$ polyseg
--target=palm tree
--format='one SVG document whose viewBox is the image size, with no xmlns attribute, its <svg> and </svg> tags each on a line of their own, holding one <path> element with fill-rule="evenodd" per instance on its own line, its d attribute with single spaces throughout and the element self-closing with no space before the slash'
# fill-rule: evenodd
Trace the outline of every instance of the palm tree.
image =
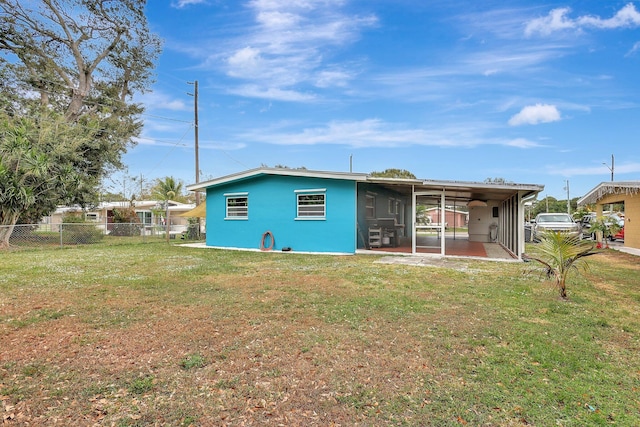
<svg viewBox="0 0 640 427">
<path fill-rule="evenodd" d="M 539 257 L 532 257 L 525 254 L 525 260 L 533 260 L 542 264 L 546 270 L 546 274 L 548 278 L 554 278 L 561 298 L 567 299 L 566 286 L 567 276 L 571 270 L 577 270 L 578 266 L 583 262 L 582 258 L 595 254 L 593 242 L 583 241 L 578 237 L 574 237 L 562 232 L 556 231 L 549 231 L 541 234 L 541 241 L 538 248 L 542 255 Z M 583 267 L 588 268 L 588 264 L 584 263 Z"/>
<path fill-rule="evenodd" d="M 167 242 L 169 242 L 171 225 L 170 218 L 169 201 L 178 198 L 184 199 L 184 196 L 181 195 L 183 183 L 171 176 L 163 179 L 156 179 L 154 187 L 152 189 L 152 195 L 160 200 L 164 201 L 166 233 Z"/>
<path fill-rule="evenodd" d="M 152 195 L 160 200 L 166 201 L 174 199 L 177 197 L 182 197 L 183 183 L 179 180 L 177 180 L 172 176 L 161 179 L 156 179 L 155 184 L 152 190 Z"/>
</svg>

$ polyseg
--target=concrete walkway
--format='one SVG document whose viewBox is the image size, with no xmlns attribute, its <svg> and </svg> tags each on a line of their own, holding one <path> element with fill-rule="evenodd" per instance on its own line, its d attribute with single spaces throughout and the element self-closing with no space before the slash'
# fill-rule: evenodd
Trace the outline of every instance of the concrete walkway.
<svg viewBox="0 0 640 427">
<path fill-rule="evenodd" d="M 625 246 L 616 247 L 610 246 L 612 250 L 613 249 L 616 250 L 637 256 L 639 256 L 640 258 L 640 249 L 624 247 Z"/>
</svg>

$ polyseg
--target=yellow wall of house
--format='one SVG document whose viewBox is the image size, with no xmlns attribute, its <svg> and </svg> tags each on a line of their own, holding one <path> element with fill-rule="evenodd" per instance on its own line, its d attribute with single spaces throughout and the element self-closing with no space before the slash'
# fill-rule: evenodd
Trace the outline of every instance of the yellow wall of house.
<svg viewBox="0 0 640 427">
<path fill-rule="evenodd" d="M 624 202 L 625 208 L 625 246 L 640 249 L 640 193 L 633 195 L 613 194 L 605 196 L 597 202 L 597 211 L 598 215 L 601 215 L 604 207 L 605 209 L 607 204 Z"/>
</svg>

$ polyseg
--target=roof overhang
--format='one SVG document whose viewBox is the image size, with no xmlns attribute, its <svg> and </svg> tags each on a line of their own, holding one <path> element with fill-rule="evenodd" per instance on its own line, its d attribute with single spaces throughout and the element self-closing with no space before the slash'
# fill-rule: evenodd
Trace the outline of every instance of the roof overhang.
<svg viewBox="0 0 640 427">
<path fill-rule="evenodd" d="M 221 177 L 211 180 L 187 186 L 188 191 L 201 191 L 207 188 L 226 184 L 265 175 L 273 175 L 348 180 L 378 185 L 406 196 L 411 196 L 415 193 L 427 193 L 431 192 L 440 194 L 444 191 L 447 202 L 455 202 L 466 203 L 471 200 L 504 200 L 516 194 L 520 194 L 524 198 L 532 197 L 544 190 L 544 186 L 535 184 L 496 183 L 411 179 L 378 177 L 363 173 L 327 172 L 302 169 L 272 168 L 258 168 Z"/>
<path fill-rule="evenodd" d="M 367 182 L 376 183 L 386 188 L 409 196 L 414 193 L 435 193 L 440 194 L 444 192 L 447 204 L 462 203 L 466 203 L 472 200 L 484 201 L 493 200 L 504 200 L 516 194 L 520 194 L 524 198 L 533 197 L 544 190 L 544 185 L 531 184 L 499 183 L 501 184 L 459 181 L 429 180 L 392 180 L 376 178 L 367 179 Z"/>
<path fill-rule="evenodd" d="M 273 168 L 257 168 L 229 175 L 195 184 L 189 185 L 185 188 L 189 191 L 202 191 L 209 187 L 212 187 L 265 175 L 269 175 L 292 176 L 331 179 L 336 179 L 358 181 L 366 180 L 368 174 L 356 173 L 332 172 L 314 171 L 303 169 Z"/>
<path fill-rule="evenodd" d="M 606 196 L 614 194 L 625 195 L 634 195 L 640 193 L 640 181 L 623 181 L 615 182 L 602 182 L 576 202 L 580 206 L 597 203 L 600 200 Z"/>
</svg>

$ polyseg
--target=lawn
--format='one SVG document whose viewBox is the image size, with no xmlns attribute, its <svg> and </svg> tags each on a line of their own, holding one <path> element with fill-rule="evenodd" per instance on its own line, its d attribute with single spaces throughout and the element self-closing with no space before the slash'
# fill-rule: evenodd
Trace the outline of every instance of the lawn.
<svg viewBox="0 0 640 427">
<path fill-rule="evenodd" d="M 608 250 L 589 258 L 591 269 L 569 278 L 568 301 L 562 301 L 534 264 L 452 259 L 422 266 L 379 263 L 381 256 L 334 256 L 207 250 L 157 243 L 139 245 L 93 245 L 71 248 L 0 252 L 0 407 L 5 425 L 204 426 L 214 425 L 359 426 L 541 426 L 640 425 L 640 261 L 631 255 Z"/>
</svg>

